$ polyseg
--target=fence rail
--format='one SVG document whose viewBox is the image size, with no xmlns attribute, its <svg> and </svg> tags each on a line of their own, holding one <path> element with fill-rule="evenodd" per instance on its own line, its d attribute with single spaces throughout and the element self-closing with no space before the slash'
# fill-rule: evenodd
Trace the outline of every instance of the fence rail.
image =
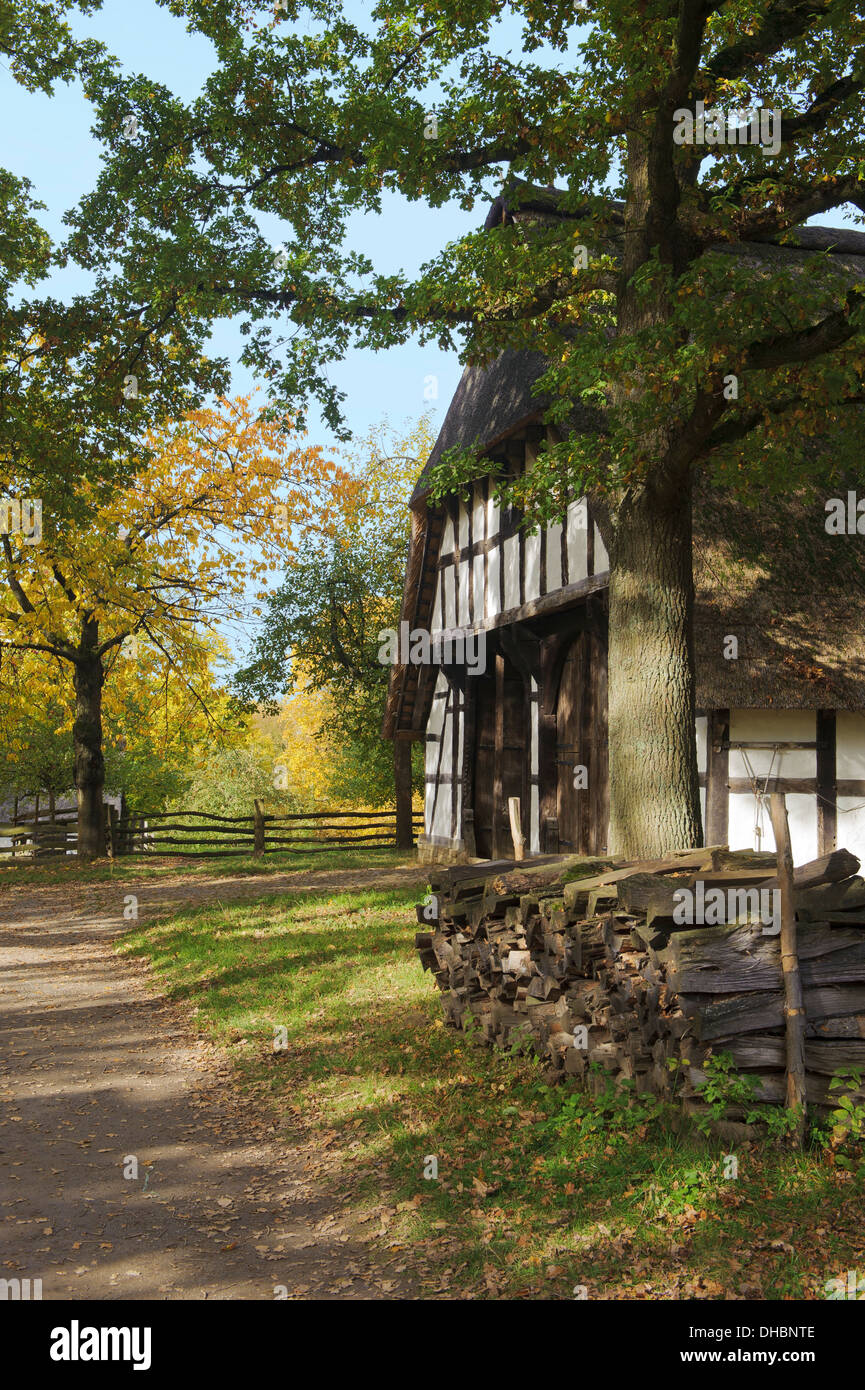
<svg viewBox="0 0 865 1390">
<path fill-rule="evenodd" d="M 104 843 L 107 856 L 160 855 L 179 857 L 222 857 L 247 853 L 258 855 L 281 852 L 318 853 L 350 848 L 380 848 L 396 844 L 396 812 L 328 810 L 279 814 L 265 813 L 256 802 L 252 815 L 226 816 L 194 810 L 162 812 L 128 812 L 119 816 L 113 805 L 104 807 Z M 0 837 L 13 841 L 7 854 L 40 857 L 76 852 L 77 817 L 64 815 L 49 821 L 29 815 L 0 826 Z M 412 843 L 423 826 L 423 812 L 412 811 Z"/>
</svg>

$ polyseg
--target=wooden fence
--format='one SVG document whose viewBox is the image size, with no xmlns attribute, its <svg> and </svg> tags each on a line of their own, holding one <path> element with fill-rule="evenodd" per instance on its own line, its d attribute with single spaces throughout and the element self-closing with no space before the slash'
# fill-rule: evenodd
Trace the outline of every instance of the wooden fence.
<svg viewBox="0 0 865 1390">
<path fill-rule="evenodd" d="M 120 817 L 113 806 L 104 807 L 105 853 L 110 856 L 147 854 L 180 857 L 205 857 L 284 852 L 315 853 L 344 849 L 385 847 L 396 845 L 396 815 L 394 811 L 322 811 L 276 815 L 266 814 L 256 802 L 253 814 L 242 816 L 222 816 L 198 811 L 150 812 L 128 812 Z M 13 847 L 6 854 L 42 857 L 76 852 L 77 820 L 67 815 L 49 822 L 31 817 L 17 817 L 13 825 L 0 827 L 0 837 L 13 839 Z M 415 811 L 412 817 L 412 842 L 423 825 L 423 812 Z"/>
<path fill-rule="evenodd" d="M 0 839 L 8 839 L 11 843 L 8 849 L 0 849 L 0 857 L 50 857 L 75 852 L 77 848 L 77 820 L 73 815 L 63 814 L 54 818 L 16 816 L 9 824 L 0 824 Z"/>
</svg>

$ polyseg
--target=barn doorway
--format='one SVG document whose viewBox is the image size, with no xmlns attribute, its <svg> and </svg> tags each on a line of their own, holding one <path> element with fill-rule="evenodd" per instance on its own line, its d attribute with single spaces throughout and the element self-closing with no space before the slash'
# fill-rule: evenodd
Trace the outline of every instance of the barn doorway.
<svg viewBox="0 0 865 1390">
<path fill-rule="evenodd" d="M 473 779 L 474 825 L 476 854 L 484 858 L 508 858 L 514 854 L 508 814 L 508 797 L 520 797 L 523 836 L 528 839 L 528 741 L 530 724 L 526 686 L 523 675 L 506 655 L 498 653 L 490 671 L 482 677 L 472 678 L 475 728 Z"/>
<path fill-rule="evenodd" d="M 579 633 L 567 647 L 561 670 L 556 711 L 557 815 L 560 851 L 570 853 L 601 854 L 606 853 L 609 821 L 609 797 L 607 719 L 607 660 L 606 641 L 597 631 L 587 629 Z"/>
</svg>

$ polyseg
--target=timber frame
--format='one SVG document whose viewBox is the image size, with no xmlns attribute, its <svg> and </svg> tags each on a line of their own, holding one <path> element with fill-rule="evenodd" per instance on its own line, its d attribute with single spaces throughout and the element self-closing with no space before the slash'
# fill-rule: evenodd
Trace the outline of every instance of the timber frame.
<svg viewBox="0 0 865 1390">
<path fill-rule="evenodd" d="M 558 436 L 541 422 L 545 406 L 530 389 L 546 365 L 537 353 L 505 353 L 489 369 L 467 368 L 411 502 L 412 530 L 402 616 L 414 629 L 472 631 L 486 641 L 486 669 L 475 676 L 464 667 L 398 666 L 392 671 L 384 729 L 386 736 L 425 742 L 425 831 L 419 847 L 425 859 L 509 858 L 514 852 L 507 812 L 508 798 L 519 797 L 522 833 L 528 854 L 606 853 L 609 815 L 606 724 L 608 555 L 589 501 L 572 495 L 561 520 L 528 534 L 519 510 L 497 504 L 497 483 L 532 468 L 539 450 Z M 740 848 L 771 848 L 767 797 L 776 790 L 787 794 L 795 859 L 803 862 L 835 849 L 843 816 L 842 842 L 865 857 L 865 674 L 824 640 L 825 623 L 804 605 L 837 569 L 838 548 L 827 555 L 817 584 L 805 576 L 798 625 L 776 635 L 748 599 L 714 583 L 713 545 L 720 528 L 718 514 L 695 512 L 697 739 L 705 842 Z M 445 449 L 475 439 L 479 471 L 465 492 L 433 503 L 426 480 Z M 839 577 L 851 645 L 865 646 L 865 609 L 850 628 L 850 593 L 865 592 L 865 575 L 861 586 Z M 742 657 L 730 662 L 723 655 L 727 633 L 738 633 Z M 804 520 L 793 514 L 779 523 L 789 533 Z M 776 595 L 765 600 L 769 615 L 780 607 Z M 729 570 L 728 538 L 721 566 Z M 785 601 L 791 577 L 783 576 Z"/>
</svg>

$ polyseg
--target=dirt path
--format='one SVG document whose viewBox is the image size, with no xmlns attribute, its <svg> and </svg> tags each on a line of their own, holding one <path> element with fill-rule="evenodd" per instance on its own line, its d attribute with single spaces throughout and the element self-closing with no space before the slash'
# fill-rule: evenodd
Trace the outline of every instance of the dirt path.
<svg viewBox="0 0 865 1390">
<path fill-rule="evenodd" d="M 124 929 L 124 896 L 137 896 L 141 921 L 181 902 L 238 899 L 286 889 L 333 889 L 418 881 L 418 869 L 351 870 L 271 877 L 4 889 L 0 898 L 0 1278 L 42 1278 L 42 1298 L 149 1299 L 398 1298 L 412 1295 L 405 1265 L 363 1241 L 337 1203 L 323 1150 L 279 1137 L 271 1118 L 232 1086 L 230 1066 L 217 1048 L 193 1035 L 185 1011 L 148 990 L 146 964 L 116 956 L 111 940 Z"/>
</svg>

